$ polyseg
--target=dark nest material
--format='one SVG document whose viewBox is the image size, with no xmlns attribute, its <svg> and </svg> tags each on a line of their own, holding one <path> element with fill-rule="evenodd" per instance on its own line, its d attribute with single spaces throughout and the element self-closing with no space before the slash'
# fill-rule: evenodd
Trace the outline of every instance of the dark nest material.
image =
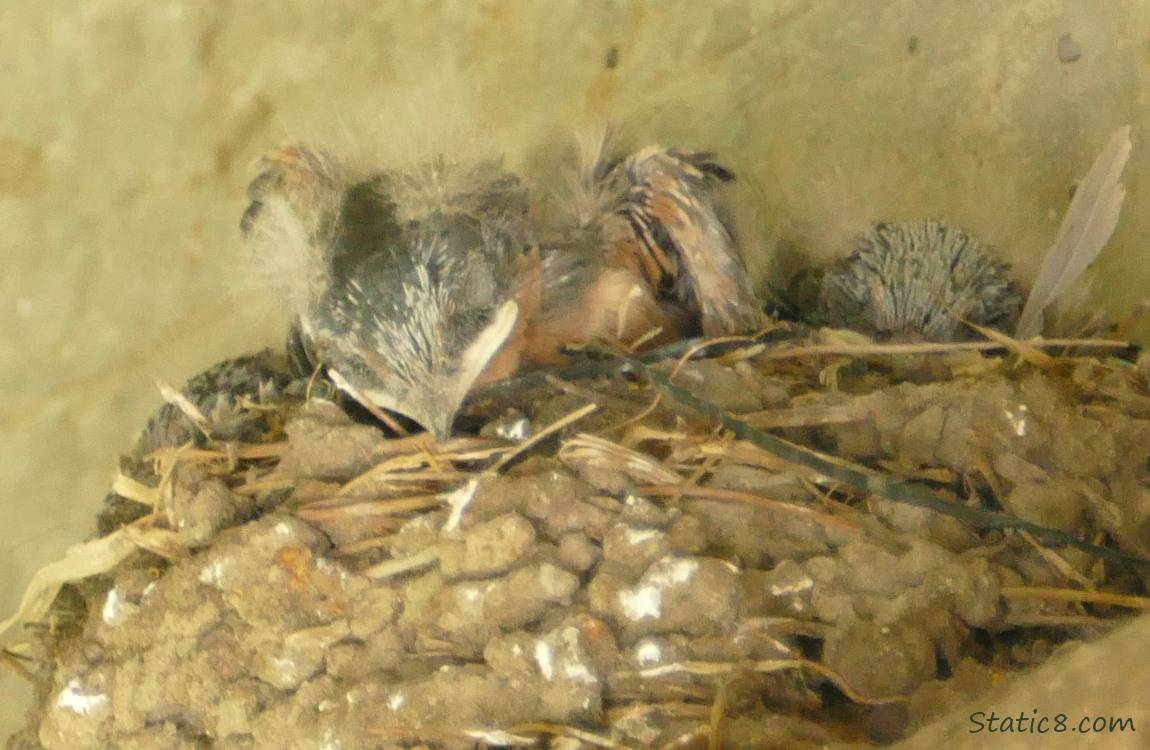
<svg viewBox="0 0 1150 750">
<path fill-rule="evenodd" d="M 268 353 L 222 363 L 168 397 L 123 468 L 100 518 L 100 535 L 39 575 L 22 608 L 26 641 L 7 655 L 35 682 L 40 700 L 12 748 L 390 748 L 394 747 L 715 748 L 866 746 L 891 742 L 986 690 L 1008 672 L 1042 662 L 1058 645 L 1104 632 L 1135 610 L 1145 608 L 1150 510 L 1150 367 L 1114 356 L 1104 346 L 1041 351 L 1033 344 L 873 345 L 839 333 L 772 332 L 772 342 L 733 341 L 710 359 L 591 359 L 571 371 L 530 375 L 476 394 L 460 423 L 478 435 L 435 445 L 424 436 L 389 438 L 377 424 L 348 416 L 321 381 L 292 378 L 282 357 Z"/>
</svg>

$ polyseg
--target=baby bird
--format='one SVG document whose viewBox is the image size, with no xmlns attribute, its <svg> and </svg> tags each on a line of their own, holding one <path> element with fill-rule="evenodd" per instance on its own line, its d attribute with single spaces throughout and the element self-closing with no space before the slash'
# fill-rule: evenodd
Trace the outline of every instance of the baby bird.
<svg viewBox="0 0 1150 750">
<path fill-rule="evenodd" d="M 459 164 L 440 158 L 409 171 L 358 171 L 326 154 L 300 145 L 271 151 L 249 190 L 250 203 L 241 223 L 253 252 L 270 274 L 296 280 L 284 285 L 288 303 L 299 311 L 299 328 L 305 347 L 339 388 L 387 421 L 380 408 L 407 416 L 440 440 L 450 436 L 454 418 L 470 389 L 513 374 L 522 364 L 562 363 L 564 348 L 601 339 L 666 341 L 700 329 L 710 334 L 746 332 L 758 326 L 763 317 L 731 238 L 710 194 L 714 183 L 731 175 L 704 155 L 650 148 L 614 164 L 598 155 L 586 172 L 585 188 L 595 193 L 596 209 L 562 226 L 543 226 L 521 181 L 494 162 Z"/>
<path fill-rule="evenodd" d="M 878 339 L 917 340 L 944 342 L 978 338 L 982 335 L 963 321 L 1026 339 L 1042 332 L 1043 311 L 1066 295 L 1108 242 L 1118 222 L 1125 195 L 1122 174 L 1131 152 L 1130 125 L 1118 127 L 1078 184 L 1054 242 L 1046 254 L 1034 284 L 1027 295 L 1007 276 L 1008 265 L 997 260 L 992 251 L 968 232 L 938 220 L 901 223 L 878 223 L 854 240 L 852 252 L 823 271 L 802 272 L 791 282 L 791 298 L 812 323 L 857 330 Z"/>
<path fill-rule="evenodd" d="M 815 321 L 832 327 L 854 329 L 880 340 L 945 342 L 979 338 L 979 334 L 963 321 L 1003 331 L 1014 329 L 1024 300 L 1019 287 L 1006 276 L 1007 265 L 998 261 L 988 247 L 960 228 L 933 219 L 916 222 L 875 224 L 869 231 L 853 239 L 853 252 L 831 265 L 823 274 Z"/>
<path fill-rule="evenodd" d="M 297 311 L 304 346 L 338 387 L 370 410 L 386 409 L 409 417 L 441 440 L 449 436 L 453 419 L 470 388 L 515 372 L 524 324 L 537 308 L 541 270 L 537 253 L 525 253 L 525 197 L 516 180 L 492 163 L 477 164 L 461 175 L 456 166 L 441 160 L 404 175 L 382 172 L 356 173 L 327 154 L 300 145 L 271 152 L 261 163 L 262 171 L 248 189 L 251 202 L 241 222 L 256 257 L 282 267 L 268 272 L 302 279 L 288 301 Z"/>
<path fill-rule="evenodd" d="M 561 347 L 605 339 L 657 345 L 700 333 L 713 337 L 754 332 L 767 321 L 715 196 L 716 185 L 734 179 L 732 174 L 708 155 L 650 146 L 619 161 L 607 157 L 608 135 L 584 158 L 574 195 L 569 196 L 570 218 L 543 242 L 544 283 L 540 316 L 528 330 L 527 359 L 534 362 L 562 362 Z"/>
</svg>

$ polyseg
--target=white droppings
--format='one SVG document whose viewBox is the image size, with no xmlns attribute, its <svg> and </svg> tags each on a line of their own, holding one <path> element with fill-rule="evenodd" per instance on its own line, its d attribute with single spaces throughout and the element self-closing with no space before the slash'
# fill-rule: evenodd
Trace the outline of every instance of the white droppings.
<svg viewBox="0 0 1150 750">
<path fill-rule="evenodd" d="M 1021 437 L 1027 436 L 1028 428 L 1027 418 L 1028 408 L 1026 404 L 1018 404 L 1016 412 L 1009 409 L 1004 409 L 1004 414 L 1006 418 L 1010 423 L 1016 436 Z"/>
<path fill-rule="evenodd" d="M 628 618 L 633 621 L 658 618 L 662 613 L 662 599 L 661 590 L 654 586 L 643 586 L 635 589 L 620 591 L 618 595 L 619 604 Z"/>
<path fill-rule="evenodd" d="M 649 639 L 645 639 L 636 646 L 636 658 L 641 667 L 649 667 L 658 664 L 662 661 L 662 651 L 660 646 L 656 641 Z"/>
<path fill-rule="evenodd" d="M 335 730 L 330 727 L 324 731 L 320 746 L 321 750 L 342 750 L 343 746 L 341 741 L 335 736 Z"/>
<path fill-rule="evenodd" d="M 154 592 L 157 587 L 157 582 L 153 581 L 146 585 L 141 594 L 141 599 L 147 598 L 149 596 Z"/>
<path fill-rule="evenodd" d="M 292 678 L 298 673 L 298 666 L 294 660 L 286 657 L 275 657 L 272 663 L 275 669 L 282 675 L 287 678 Z"/>
<path fill-rule="evenodd" d="M 221 560 L 214 560 L 202 568 L 198 576 L 199 582 L 208 585 L 219 587 L 221 586 L 226 567 Z"/>
<path fill-rule="evenodd" d="M 797 594 L 808 590 L 812 588 L 814 583 L 813 579 L 805 575 L 802 577 L 786 582 L 773 583 L 767 587 L 770 594 L 776 597 Z"/>
<path fill-rule="evenodd" d="M 61 691 L 57 698 L 57 705 L 61 708 L 68 709 L 81 716 L 88 716 L 107 705 L 110 699 L 104 692 L 91 692 L 85 691 L 78 678 L 73 678 Z"/>
<path fill-rule="evenodd" d="M 123 613 L 123 600 L 117 587 L 113 587 L 106 595 L 104 604 L 101 611 L 103 621 L 108 624 L 112 624 Z"/>
<path fill-rule="evenodd" d="M 554 655 L 551 645 L 544 641 L 537 641 L 534 650 L 534 659 L 539 668 L 541 674 L 546 680 L 551 681 L 554 675 Z"/>
<path fill-rule="evenodd" d="M 532 432 L 530 421 L 525 417 L 520 417 L 506 423 L 500 424 L 496 429 L 496 434 L 503 439 L 514 442 L 521 442 L 531 436 Z"/>
<path fill-rule="evenodd" d="M 466 484 L 442 496 L 443 500 L 448 504 L 451 509 L 450 513 L 443 526 L 443 531 L 453 531 L 458 529 L 464 512 L 475 497 L 478 486 L 478 480 L 472 479 Z"/>
<path fill-rule="evenodd" d="M 597 684 L 597 679 L 592 671 L 582 661 L 576 660 L 572 660 L 564 663 L 563 668 L 563 676 L 569 680 L 587 684 Z"/>
<path fill-rule="evenodd" d="M 564 676 L 568 679 L 588 684 L 596 684 L 598 681 L 595 675 L 578 656 L 581 652 L 580 643 L 581 633 L 577 627 L 569 626 L 563 630 L 560 636 L 567 647 L 573 658 L 565 661 L 563 667 Z"/>
<path fill-rule="evenodd" d="M 665 557 L 654 564 L 642 578 L 639 586 L 634 589 L 619 591 L 618 600 L 626 616 L 635 621 L 660 617 L 662 613 L 662 592 L 670 586 L 688 582 L 698 569 L 698 563 L 694 560 Z"/>
<path fill-rule="evenodd" d="M 650 540 L 660 537 L 662 532 L 652 529 L 637 529 L 628 527 L 627 532 L 627 542 L 632 546 L 636 546 Z"/>
<path fill-rule="evenodd" d="M 697 571 L 699 566 L 697 560 L 683 559 L 677 559 L 670 557 L 665 557 L 653 566 L 648 575 L 652 583 L 666 587 L 673 584 L 687 583 Z"/>
<path fill-rule="evenodd" d="M 389 709 L 394 712 L 397 711 L 405 705 L 406 701 L 406 697 L 404 693 L 400 692 L 396 692 L 389 695 L 387 702 Z"/>
<path fill-rule="evenodd" d="M 461 591 L 464 600 L 469 603 L 477 603 L 482 597 L 482 593 L 477 587 L 467 587 Z"/>
<path fill-rule="evenodd" d="M 276 533 L 282 536 L 294 536 L 294 530 L 292 525 L 285 521 L 279 521 L 273 528 Z"/>
</svg>

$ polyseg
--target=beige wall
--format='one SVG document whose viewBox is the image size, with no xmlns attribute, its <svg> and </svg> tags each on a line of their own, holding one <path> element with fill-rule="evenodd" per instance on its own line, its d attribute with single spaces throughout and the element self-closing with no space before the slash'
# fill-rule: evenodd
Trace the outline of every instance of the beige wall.
<svg viewBox="0 0 1150 750">
<path fill-rule="evenodd" d="M 1150 7 L 1135 0 L 963 0 L 732 0 L 728 2 L 478 2 L 345 3 L 148 0 L 9 0 L 0 6 L 0 388 L 0 571 L 0 608 L 7 612 L 33 569 L 85 535 L 120 451 L 157 403 L 155 378 L 177 381 L 223 357 L 279 340 L 283 321 L 273 305 L 233 291 L 239 248 L 236 229 L 250 160 L 263 148 L 297 136 L 385 155 L 464 143 L 508 151 L 514 160 L 540 167 L 575 127 L 613 119 L 637 140 L 717 149 L 742 177 L 734 199 L 752 265 L 763 273 L 777 244 L 825 255 L 847 230 L 869 219 L 948 215 L 999 246 L 1027 283 L 1054 233 L 1070 187 L 1119 124 L 1133 123 L 1135 142 L 1126 212 L 1098 273 L 1100 296 L 1117 313 L 1144 296 L 1150 274 L 1143 186 L 1150 163 L 1145 112 L 1150 81 Z M 1082 49 L 1079 61 L 1060 63 L 1056 40 L 1067 31 Z M 19 719 L 20 705 L 0 699 L 0 736 Z M 0 671 L 0 690 L 19 690 L 17 679 Z M 611 47 L 618 49 L 615 69 L 604 65 Z"/>
</svg>

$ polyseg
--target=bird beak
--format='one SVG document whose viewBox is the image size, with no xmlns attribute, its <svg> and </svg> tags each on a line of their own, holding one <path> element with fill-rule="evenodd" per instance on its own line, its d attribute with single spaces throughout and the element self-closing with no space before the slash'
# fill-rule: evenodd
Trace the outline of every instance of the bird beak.
<svg viewBox="0 0 1150 750">
<path fill-rule="evenodd" d="M 369 409 L 386 409 L 406 416 L 414 420 L 440 442 L 450 439 L 455 418 L 464 400 L 478 377 L 491 359 L 505 343 L 513 328 L 518 317 L 518 304 L 512 300 L 503 304 L 494 314 L 491 321 L 463 353 L 456 368 L 449 373 L 440 372 L 431 374 L 424 382 L 410 384 L 399 393 L 391 393 L 384 390 L 370 389 L 358 390 L 337 371 L 329 367 L 328 374 L 337 386 Z M 369 366 L 374 359 L 364 356 Z"/>
<path fill-rule="evenodd" d="M 409 398 L 405 401 L 395 400 L 389 393 L 373 390 L 359 391 L 338 372 L 329 368 L 328 375 L 338 387 L 361 404 L 378 419 L 385 424 L 391 424 L 389 418 L 379 410 L 383 409 L 403 415 L 413 420 L 434 437 L 437 442 L 443 442 L 451 436 L 454 420 L 462 400 L 454 395 L 459 388 L 449 380 L 444 387 L 429 387 L 418 394 L 408 394 Z"/>
<path fill-rule="evenodd" d="M 420 423 L 434 438 L 437 443 L 443 443 L 450 439 L 453 429 L 454 420 L 457 413 L 458 409 L 454 409 L 449 412 L 444 410 L 433 413 L 428 421 Z"/>
<path fill-rule="evenodd" d="M 476 380 L 490 361 L 506 342 L 517 320 L 519 309 L 515 300 L 509 300 L 496 311 L 488 325 L 462 355 L 459 369 L 455 375 L 426 391 L 427 402 L 419 404 L 420 408 L 409 414 L 435 437 L 438 442 L 443 442 L 451 436 L 454 419 Z"/>
</svg>

